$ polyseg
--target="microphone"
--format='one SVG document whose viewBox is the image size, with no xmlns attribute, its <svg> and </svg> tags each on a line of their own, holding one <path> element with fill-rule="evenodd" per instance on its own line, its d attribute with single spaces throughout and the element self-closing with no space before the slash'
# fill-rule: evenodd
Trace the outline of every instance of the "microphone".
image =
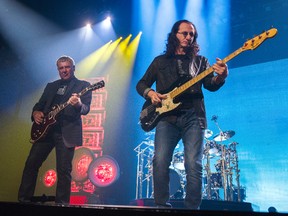
<svg viewBox="0 0 288 216">
<path fill-rule="evenodd" d="M 219 118 L 217 117 L 219 116 L 213 115 L 211 119 L 211 121 L 215 121 Z"/>
</svg>

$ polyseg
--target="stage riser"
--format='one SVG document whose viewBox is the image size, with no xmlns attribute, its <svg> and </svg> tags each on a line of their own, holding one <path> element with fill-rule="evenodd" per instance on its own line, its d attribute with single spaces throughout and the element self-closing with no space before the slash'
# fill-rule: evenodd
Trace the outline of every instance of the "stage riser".
<svg viewBox="0 0 288 216">
<path fill-rule="evenodd" d="M 233 202 L 227 201 L 209 200 L 202 200 L 202 203 L 200 207 L 200 210 L 208 210 L 233 211 L 247 211 L 252 212 L 253 210 L 252 205 L 251 203 L 243 202 Z M 138 199 L 130 202 L 131 205 L 140 206 L 145 206 L 154 207 L 154 200 L 152 199 Z M 183 201 L 183 199 L 175 199 L 168 201 L 172 204 L 173 208 L 184 208 Z"/>
</svg>

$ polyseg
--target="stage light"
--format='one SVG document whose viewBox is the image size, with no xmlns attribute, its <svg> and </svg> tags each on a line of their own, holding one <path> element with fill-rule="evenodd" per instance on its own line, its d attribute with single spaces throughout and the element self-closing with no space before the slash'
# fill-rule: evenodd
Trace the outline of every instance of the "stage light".
<svg viewBox="0 0 288 216">
<path fill-rule="evenodd" d="M 90 149 L 85 147 L 81 147 L 77 149 L 76 148 L 72 164 L 72 170 L 71 175 L 73 180 L 77 182 L 83 182 L 87 180 L 88 178 L 88 173 L 87 175 L 88 168 L 90 164 L 94 159 L 95 157 L 93 151 Z"/>
<path fill-rule="evenodd" d="M 111 18 L 109 15 L 103 22 L 103 24 L 104 28 L 108 28 L 111 27 Z"/>
<path fill-rule="evenodd" d="M 95 186 L 102 187 L 106 187 L 112 184 L 119 179 L 119 167 L 117 162 L 110 156 L 106 156 L 108 155 L 97 158 L 90 164 L 88 172 L 89 179 Z"/>
<path fill-rule="evenodd" d="M 57 179 L 57 174 L 55 170 L 51 169 L 49 170 L 44 173 L 43 182 L 44 186 L 47 187 L 51 187 L 56 183 Z"/>
<path fill-rule="evenodd" d="M 92 27 L 91 23 L 87 23 L 86 26 L 86 28 L 91 28 Z"/>
<path fill-rule="evenodd" d="M 111 17 L 109 16 L 106 18 L 107 19 L 105 20 L 110 22 L 111 21 Z"/>
</svg>

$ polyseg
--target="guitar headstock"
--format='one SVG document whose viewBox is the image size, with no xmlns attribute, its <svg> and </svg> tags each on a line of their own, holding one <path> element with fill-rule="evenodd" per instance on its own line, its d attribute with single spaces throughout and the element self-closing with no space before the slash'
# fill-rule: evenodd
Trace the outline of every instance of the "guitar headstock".
<svg viewBox="0 0 288 216">
<path fill-rule="evenodd" d="M 275 28 L 271 28 L 270 30 L 266 31 L 259 35 L 245 42 L 242 47 L 242 50 L 252 50 L 256 49 L 259 45 L 267 39 L 270 38 L 274 37 L 277 33 L 277 29 Z"/>
<path fill-rule="evenodd" d="M 102 80 L 98 82 L 89 86 L 88 89 L 89 90 L 95 90 L 101 88 L 105 86 L 105 82 Z"/>
</svg>

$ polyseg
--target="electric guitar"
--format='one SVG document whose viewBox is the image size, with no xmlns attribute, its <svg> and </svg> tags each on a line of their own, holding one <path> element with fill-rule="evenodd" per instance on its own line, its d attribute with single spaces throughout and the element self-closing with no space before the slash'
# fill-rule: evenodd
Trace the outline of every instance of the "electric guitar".
<svg viewBox="0 0 288 216">
<path fill-rule="evenodd" d="M 174 99 L 196 83 L 204 78 L 208 75 L 213 72 L 213 68 L 210 67 L 195 77 L 186 82 L 182 85 L 173 89 L 171 92 L 166 93 L 167 97 L 166 99 L 162 100 L 161 104 L 156 106 L 152 104 L 150 99 L 146 100 L 142 108 L 140 115 L 140 124 L 142 129 L 147 132 L 152 130 L 157 124 L 162 117 L 167 114 L 176 109 L 182 102 L 174 103 Z M 245 42 L 242 47 L 238 49 L 223 59 L 221 60 L 225 63 L 232 59 L 244 51 L 249 50 L 254 50 L 263 42 L 268 38 L 274 37 L 277 33 L 277 29 L 271 28 L 270 30 L 266 31 L 259 35 Z"/>
<path fill-rule="evenodd" d="M 56 123 L 56 117 L 60 112 L 61 111 L 69 105 L 68 101 L 65 102 L 65 103 L 58 105 L 54 106 L 50 112 L 46 115 L 45 115 L 42 123 L 40 124 L 36 124 L 36 122 L 33 122 L 31 130 L 31 134 L 30 143 L 32 143 L 32 144 L 39 140 L 44 138 L 47 134 L 52 125 Z M 88 92 L 89 91 L 91 91 L 104 87 L 105 84 L 103 80 L 102 80 L 83 89 L 78 95 L 81 96 Z"/>
</svg>

